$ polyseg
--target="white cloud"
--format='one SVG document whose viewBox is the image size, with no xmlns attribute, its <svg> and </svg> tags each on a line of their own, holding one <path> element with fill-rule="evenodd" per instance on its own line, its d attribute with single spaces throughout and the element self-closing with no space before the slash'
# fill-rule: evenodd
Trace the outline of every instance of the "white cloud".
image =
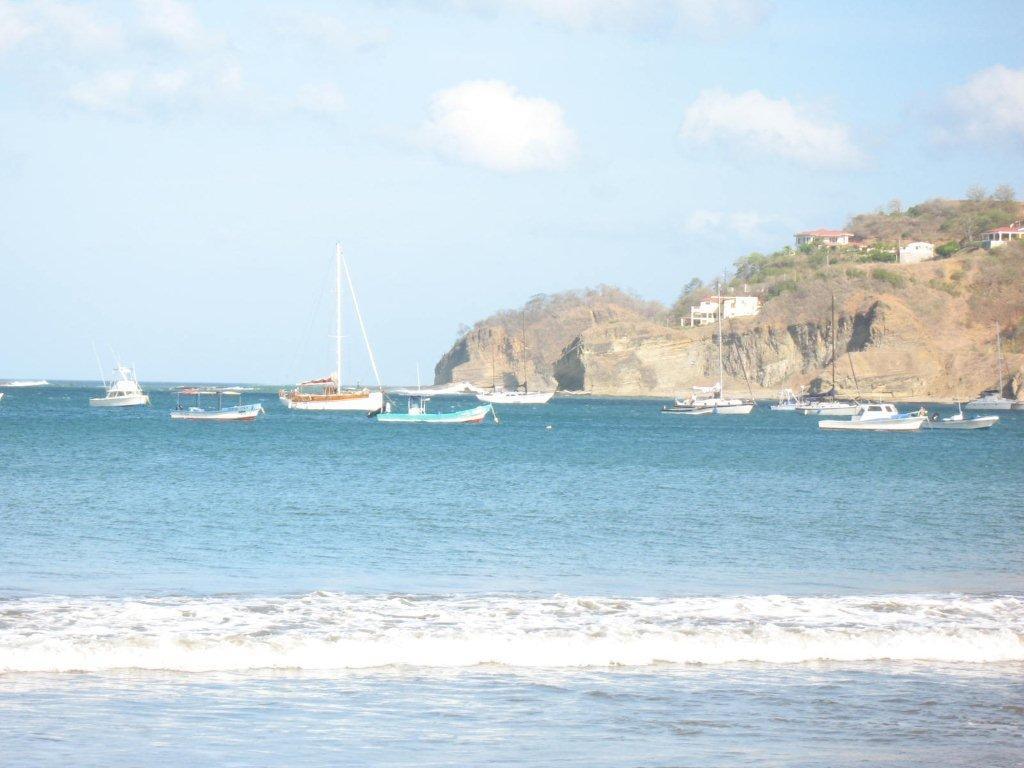
<svg viewBox="0 0 1024 768">
<path fill-rule="evenodd" d="M 576 151 L 577 141 L 574 132 L 566 125 L 561 106 L 546 99 L 521 95 L 506 82 L 478 80 L 466 82 L 435 94 L 432 100 L 429 119 L 422 129 L 422 137 L 427 144 L 448 157 L 494 170 L 508 172 L 558 167 L 567 163 Z"/>
<path fill-rule="evenodd" d="M 744 235 L 751 235 L 756 234 L 779 223 L 780 219 L 775 215 L 767 215 L 748 211 L 731 213 L 699 209 L 690 214 L 684 222 L 683 228 L 686 232 L 695 234 L 708 232 L 712 230 L 726 230 Z"/>
<path fill-rule="evenodd" d="M 118 48 L 122 42 L 122 30 L 118 23 L 104 19 L 90 6 L 56 0 L 32 0 L 21 3 L 13 3 L 0 0 L 0 52 L 11 49 L 25 42 L 33 41 L 59 49 L 70 47 L 79 50 L 110 50 Z"/>
<path fill-rule="evenodd" d="M 27 17 L 24 6 L 0 0 L 0 53 L 7 51 L 31 36 L 35 30 Z"/>
<path fill-rule="evenodd" d="M 183 49 L 201 48 L 210 45 L 213 41 L 213 37 L 202 25 L 191 6 L 178 0 L 137 0 L 141 28 L 146 32 Z"/>
<path fill-rule="evenodd" d="M 769 0 L 456 0 L 457 5 L 481 8 L 499 7 L 531 13 L 548 22 L 575 29 L 588 28 L 612 29 L 671 28 L 704 36 L 714 36 L 757 25 L 766 17 L 770 9 Z"/>
<path fill-rule="evenodd" d="M 813 167 L 834 168 L 855 166 L 863 161 L 863 154 L 854 143 L 847 128 L 840 124 L 815 116 L 783 99 L 772 99 L 756 90 L 734 95 L 718 90 L 708 90 L 702 92 L 686 111 L 680 134 L 685 143 L 696 145 L 720 144 L 728 148 L 739 148 L 755 153 L 774 155 Z"/>
<path fill-rule="evenodd" d="M 337 16 L 317 13 L 304 13 L 296 11 L 282 16 L 276 30 L 282 34 L 334 50 L 354 50 L 361 51 L 377 47 L 388 42 L 391 36 L 390 29 L 364 29 L 353 27 Z"/>
<path fill-rule="evenodd" d="M 241 73 L 231 64 L 212 71 L 198 71 L 179 68 L 160 70 L 109 70 L 75 84 L 67 92 L 68 99 L 78 107 L 95 112 L 125 117 L 137 117 L 158 112 L 166 113 L 205 107 L 222 108 L 234 105 L 242 95 Z"/>
<path fill-rule="evenodd" d="M 965 140 L 970 141 L 995 140 L 1006 138 L 1024 142 L 1024 69 L 1012 69 L 1002 65 L 996 65 L 975 74 L 964 84 L 950 90 L 946 98 L 948 126 L 940 131 L 939 138 L 949 141 Z"/>
<path fill-rule="evenodd" d="M 346 99 L 338 87 L 330 83 L 303 86 L 299 91 L 292 105 L 295 110 L 322 117 L 336 117 L 346 109 Z"/>
</svg>

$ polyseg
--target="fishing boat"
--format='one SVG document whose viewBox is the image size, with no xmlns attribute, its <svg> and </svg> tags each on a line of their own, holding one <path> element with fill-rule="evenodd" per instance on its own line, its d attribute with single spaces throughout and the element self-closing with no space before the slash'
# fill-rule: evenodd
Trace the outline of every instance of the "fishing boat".
<svg viewBox="0 0 1024 768">
<path fill-rule="evenodd" d="M 1024 409 L 1024 402 L 1011 399 L 1003 396 L 1006 368 L 1001 349 L 1001 337 L 999 324 L 995 323 L 996 368 L 998 383 L 997 388 L 983 391 L 979 397 L 963 405 L 969 410 L 1013 410 Z"/>
<path fill-rule="evenodd" d="M 490 391 L 476 393 L 477 399 L 487 404 L 520 405 L 542 405 L 547 403 L 554 397 L 555 391 L 529 391 L 525 373 L 527 356 L 526 316 L 524 310 L 523 317 L 522 339 L 523 351 L 520 363 L 522 367 L 522 383 L 515 389 L 510 390 L 496 385 L 494 378 L 494 358 L 492 349 L 492 383 Z"/>
<path fill-rule="evenodd" d="M 970 430 L 990 428 L 999 421 L 999 416 L 977 416 L 970 418 L 966 418 L 962 411 L 941 419 L 937 413 L 931 414 L 921 427 L 925 429 Z"/>
<path fill-rule="evenodd" d="M 339 243 L 336 248 L 335 261 L 335 372 L 329 376 L 300 382 L 291 389 L 278 391 L 279 399 L 288 409 L 310 411 L 353 411 L 368 412 L 381 410 L 385 402 L 379 374 L 363 321 L 350 272 Z M 342 274 L 343 268 L 353 308 L 359 324 L 378 386 L 376 392 L 364 387 L 346 388 L 342 384 Z"/>
<path fill-rule="evenodd" d="M 857 412 L 848 420 L 822 420 L 818 422 L 818 428 L 832 430 L 880 431 L 914 431 L 919 430 L 927 419 L 927 415 L 924 409 L 911 413 L 901 414 L 893 404 L 887 403 L 869 403 L 858 406 Z"/>
<path fill-rule="evenodd" d="M 177 390 L 176 409 L 169 414 L 172 420 L 207 421 L 252 421 L 264 413 L 262 403 L 242 404 L 243 389 L 239 388 L 210 388 L 184 387 Z M 218 397 L 217 409 L 208 409 L 201 406 L 201 399 L 204 395 Z M 195 397 L 195 406 L 186 406 L 182 404 L 181 397 Z M 225 406 L 223 402 L 225 397 L 238 397 L 238 404 Z"/>
<path fill-rule="evenodd" d="M 48 386 L 49 382 L 46 380 L 13 380 L 0 384 L 0 387 L 9 388 L 24 388 Z"/>
<path fill-rule="evenodd" d="M 497 424 L 499 421 L 492 404 L 482 405 L 467 409 L 442 413 L 428 413 L 426 406 L 430 398 L 424 395 L 412 395 L 408 397 L 407 412 L 403 413 L 398 413 L 387 410 L 375 414 L 376 421 L 380 423 L 420 423 L 443 424 L 470 424 L 481 423 L 489 413 Z"/>
<path fill-rule="evenodd" d="M 662 413 L 682 415 L 749 415 L 756 405 L 753 399 L 732 398 L 726 397 L 723 391 L 724 367 L 722 322 L 723 324 L 722 303 L 719 299 L 718 336 L 719 381 L 709 387 L 692 386 L 690 397 L 681 400 L 677 398 L 672 406 L 662 406 Z M 719 285 L 718 295 L 721 296 L 721 289 Z"/>
<path fill-rule="evenodd" d="M 150 397 L 140 388 L 134 368 L 118 363 L 114 368 L 116 376 L 109 385 L 105 380 L 103 383 L 106 393 L 104 397 L 89 398 L 89 405 L 95 407 L 121 407 L 146 406 L 150 404 Z"/>
</svg>

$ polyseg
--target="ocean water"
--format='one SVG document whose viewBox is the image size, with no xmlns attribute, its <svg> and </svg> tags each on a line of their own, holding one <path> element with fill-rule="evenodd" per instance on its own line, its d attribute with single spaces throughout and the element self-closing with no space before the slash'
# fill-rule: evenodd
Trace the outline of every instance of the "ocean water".
<svg viewBox="0 0 1024 768">
<path fill-rule="evenodd" d="M 760 409 L 749 417 L 690 418 L 661 415 L 655 401 L 556 398 L 549 406 L 499 408 L 503 423 L 473 426 L 379 425 L 358 414 L 292 414 L 263 392 L 267 415 L 252 424 L 171 423 L 172 395 L 154 390 L 152 408 L 114 411 L 87 408 L 88 388 L 11 389 L 0 404 L 0 765 L 708 765 L 1024 765 L 1024 413 L 1004 413 L 995 429 L 975 433 L 837 434 L 818 431 L 815 418 Z M 446 410 L 460 401 L 436 399 L 431 405 Z"/>
</svg>

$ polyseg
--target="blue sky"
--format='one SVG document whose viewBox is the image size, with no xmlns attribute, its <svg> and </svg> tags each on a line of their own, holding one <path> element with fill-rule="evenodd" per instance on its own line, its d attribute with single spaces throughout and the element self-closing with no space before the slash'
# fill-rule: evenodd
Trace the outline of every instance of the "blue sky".
<svg viewBox="0 0 1024 768">
<path fill-rule="evenodd" d="M 710 277 L 744 253 L 784 246 L 797 229 L 842 226 L 849 216 L 899 198 L 908 204 L 934 196 L 959 197 L 971 184 L 1010 184 L 1024 194 L 1024 49 L 1010 33 L 1024 24 L 1024 6 L 1017 2 L 788 3 L 763 0 L 424 0 L 420 2 L 236 2 L 0 0 L 0 376 L 96 377 L 90 342 L 113 346 L 149 380 L 287 381 L 330 371 L 328 295 L 321 296 L 336 239 L 344 243 L 385 381 L 411 381 L 418 361 L 425 373 L 454 339 L 458 326 L 540 294 L 610 282 L 668 302 L 691 276 Z M 371 378 L 356 337 L 347 338 L 352 365 L 345 379 Z"/>
</svg>

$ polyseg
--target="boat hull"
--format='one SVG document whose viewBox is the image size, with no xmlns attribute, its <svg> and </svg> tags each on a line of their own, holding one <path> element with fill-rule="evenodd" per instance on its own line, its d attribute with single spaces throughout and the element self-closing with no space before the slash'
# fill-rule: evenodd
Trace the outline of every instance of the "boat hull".
<svg viewBox="0 0 1024 768">
<path fill-rule="evenodd" d="M 854 416 L 858 411 L 859 406 L 856 404 L 849 405 L 833 406 L 822 406 L 818 405 L 812 406 L 804 406 L 797 409 L 804 415 L 833 416 Z"/>
<path fill-rule="evenodd" d="M 1007 399 L 999 400 L 979 400 L 973 401 L 963 404 L 963 409 L 968 410 L 1001 411 L 1007 411 L 1020 408 L 1024 408 L 1024 403 L 1018 404 L 1014 401 Z"/>
<path fill-rule="evenodd" d="M 148 395 L 139 393 L 141 394 L 119 395 L 120 396 L 90 398 L 89 403 L 91 407 L 128 407 L 147 406 L 151 403 Z"/>
<path fill-rule="evenodd" d="M 915 431 L 920 430 L 927 417 L 919 416 L 885 419 L 874 419 L 863 421 L 843 421 L 823 420 L 818 423 L 819 428 L 829 430 L 868 431 L 881 431 L 892 432 Z"/>
<path fill-rule="evenodd" d="M 206 421 L 226 422 L 231 421 L 252 421 L 265 412 L 260 404 L 237 406 L 212 411 L 196 408 L 171 412 L 170 416 L 172 420 Z"/>
<path fill-rule="evenodd" d="M 525 405 L 533 404 L 538 405 L 546 404 L 551 400 L 555 393 L 553 392 L 526 392 L 528 393 L 517 392 L 477 393 L 475 397 L 482 402 L 491 404 L 514 405 L 518 404 Z"/>
<path fill-rule="evenodd" d="M 459 424 L 474 424 L 481 423 L 488 415 L 493 413 L 493 408 L 490 404 L 469 409 L 446 413 L 381 413 L 376 416 L 376 420 L 381 423 L 396 423 Z"/>
<path fill-rule="evenodd" d="M 934 421 L 926 421 L 921 428 L 928 429 L 955 430 L 969 430 L 990 428 L 999 421 L 999 416 L 982 416 L 969 419 L 965 419 L 957 421 L 948 421 L 944 420 Z"/>
<path fill-rule="evenodd" d="M 284 393 L 279 396 L 280 401 L 290 409 L 305 411 L 355 411 L 365 413 L 383 408 L 383 394 L 379 392 L 368 392 L 364 394 L 344 395 L 328 395 L 296 396 L 291 393 Z"/>
</svg>

